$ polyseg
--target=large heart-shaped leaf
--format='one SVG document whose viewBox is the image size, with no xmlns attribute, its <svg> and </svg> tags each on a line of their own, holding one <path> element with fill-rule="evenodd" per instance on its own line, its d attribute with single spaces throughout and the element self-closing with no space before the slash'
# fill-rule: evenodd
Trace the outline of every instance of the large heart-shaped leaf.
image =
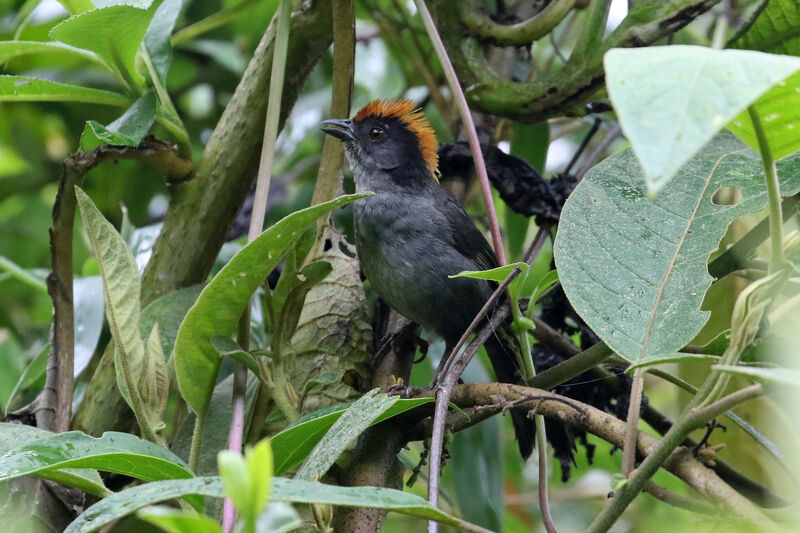
<svg viewBox="0 0 800 533">
<path fill-rule="evenodd" d="M 647 198 L 644 174 L 632 150 L 614 155 L 592 169 L 574 191 L 564 207 L 555 245 L 555 258 L 561 282 L 570 301 L 580 315 L 605 342 L 618 353 L 633 362 L 675 353 L 694 337 L 706 321 L 708 313 L 700 310 L 703 298 L 712 281 L 706 265 L 711 252 L 716 249 L 730 222 L 765 207 L 766 199 L 762 162 L 757 154 L 731 134 L 719 135 L 682 168 L 674 180 L 653 200 Z M 783 195 L 795 194 L 800 188 L 800 157 L 800 153 L 777 163 Z M 737 186 L 741 192 L 741 200 L 735 205 L 717 205 L 711 200 L 716 191 L 725 186 Z"/>
<path fill-rule="evenodd" d="M 214 336 L 230 336 L 252 294 L 276 265 L 289 248 L 304 231 L 321 216 L 336 208 L 372 193 L 348 195 L 295 212 L 275 224 L 239 251 L 202 291 L 197 301 L 188 312 L 178 332 L 174 352 L 177 380 L 181 393 L 189 406 L 200 416 L 204 415 L 215 383 L 221 358 L 210 341 Z"/>
<path fill-rule="evenodd" d="M 656 47 L 611 50 L 604 57 L 607 89 L 623 130 L 643 167 L 649 194 L 657 192 L 675 175 L 679 168 L 723 127 L 772 86 L 800 69 L 800 58 L 743 50 L 717 50 L 695 46 L 664 46 Z"/>
</svg>

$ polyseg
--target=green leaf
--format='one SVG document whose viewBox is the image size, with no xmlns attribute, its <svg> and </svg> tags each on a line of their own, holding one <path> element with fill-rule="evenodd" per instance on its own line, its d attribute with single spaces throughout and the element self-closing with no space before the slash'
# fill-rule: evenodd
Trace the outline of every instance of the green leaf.
<svg viewBox="0 0 800 533">
<path fill-rule="evenodd" d="M 175 357 L 177 380 L 181 393 L 189 406 L 201 416 L 205 413 L 216 379 L 220 358 L 209 339 L 217 335 L 229 335 L 235 327 L 252 294 L 276 265 L 289 247 L 317 218 L 336 208 L 368 195 L 356 194 L 339 197 L 331 201 L 298 211 L 286 217 L 268 229 L 238 252 L 203 290 L 194 306 L 190 309 L 179 330 L 175 346 Z"/>
<path fill-rule="evenodd" d="M 563 210 L 555 245 L 555 259 L 562 285 L 573 307 L 597 334 L 617 353 L 634 363 L 676 353 L 700 331 L 709 314 L 700 310 L 704 295 L 712 281 L 705 266 L 710 255 L 716 249 L 730 222 L 759 210 L 766 204 L 762 163 L 758 155 L 731 134 L 720 134 L 686 165 L 664 191 L 652 201 L 647 199 L 643 174 L 632 151 L 628 150 L 612 156 L 591 170 L 569 198 Z M 778 163 L 782 195 L 795 194 L 800 187 L 800 155 L 784 159 Z M 711 199 L 722 186 L 737 186 L 743 199 L 735 205 L 715 205 Z"/>
<path fill-rule="evenodd" d="M 295 479 L 319 480 L 329 469 L 348 445 L 355 439 L 381 415 L 400 398 L 377 393 L 376 388 L 355 401 L 336 421 L 315 446 L 295 475 Z"/>
<path fill-rule="evenodd" d="M 250 509 L 251 503 L 251 496 L 248 472 L 245 460 L 240 453 L 228 450 L 220 450 L 217 456 L 218 467 L 225 494 L 233 503 L 239 513 L 247 515 Z"/>
<path fill-rule="evenodd" d="M 702 362 L 706 363 L 715 361 L 719 361 L 720 357 L 716 355 L 683 353 L 676 353 L 671 355 L 667 354 L 661 355 L 656 359 L 645 360 L 631 365 L 624 371 L 631 374 L 633 370 L 640 367 L 646 367 L 669 363 L 696 362 Z"/>
<path fill-rule="evenodd" d="M 272 500 L 299 503 L 314 503 L 384 509 L 439 522 L 446 525 L 460 526 L 462 521 L 434 507 L 419 496 L 398 490 L 370 486 L 352 487 L 342 487 L 294 479 L 273 478 Z M 224 497 L 220 477 L 210 476 L 181 480 L 158 481 L 130 488 L 112 495 L 91 506 L 69 525 L 64 533 L 90 533 L 141 508 L 156 503 L 190 495 L 198 495 L 219 498 Z"/>
<path fill-rule="evenodd" d="M 559 281 L 558 270 L 551 270 L 544 275 L 539 281 L 530 296 L 530 300 L 529 309 L 532 309 L 534 304 L 545 291 Z"/>
<path fill-rule="evenodd" d="M 169 376 L 165 359 L 160 340 L 158 323 L 153 328 L 147 342 L 143 364 L 142 372 L 139 377 L 138 386 L 142 396 L 144 409 L 150 420 L 154 422 L 156 430 L 162 429 L 164 425 L 162 418 L 167 404 L 169 389 Z"/>
<path fill-rule="evenodd" d="M 501 283 L 505 280 L 515 267 L 519 267 L 522 272 L 519 274 L 523 277 L 529 266 L 523 262 L 516 262 L 518 263 L 513 263 L 491 269 L 479 271 L 463 271 L 457 274 L 448 276 L 448 278 L 469 277 L 467 278 L 489 280 Z"/>
<path fill-rule="evenodd" d="M 8 467 L 2 466 L 4 459 L 22 446 L 35 445 L 52 437 L 56 434 L 34 427 L 20 424 L 0 422 L 0 477 L 9 474 Z M 56 468 L 36 471 L 31 473 L 36 476 L 79 489 L 89 494 L 100 497 L 104 497 L 112 493 L 105 486 L 97 471 L 84 468 Z"/>
<path fill-rule="evenodd" d="M 330 263 L 323 261 L 318 261 L 307 265 L 298 272 L 283 286 L 287 287 L 287 295 L 279 301 L 277 293 L 273 299 L 273 307 L 278 317 L 277 323 L 272 334 L 272 345 L 277 354 L 282 354 L 286 349 L 285 342 L 290 339 L 295 332 L 306 297 L 309 291 L 331 273 L 332 267 Z"/>
<path fill-rule="evenodd" d="M 4 415 L 7 416 L 14 398 L 18 392 L 24 391 L 36 383 L 45 373 L 49 356 L 51 349 L 50 343 L 47 343 L 33 359 L 28 364 L 23 371 L 14 387 L 9 395 Z"/>
<path fill-rule="evenodd" d="M 152 329 L 156 322 L 159 324 L 159 330 L 163 353 L 167 355 L 172 353 L 178 330 L 187 312 L 195 302 L 204 286 L 199 284 L 176 290 L 161 297 L 147 305 L 141 312 L 139 323 L 140 336 L 145 337 Z"/>
<path fill-rule="evenodd" d="M 257 376 L 260 374 L 258 362 L 253 355 L 245 351 L 233 340 L 229 337 L 221 336 L 215 336 L 210 341 L 220 357 L 231 357 L 243 364 Z"/>
<path fill-rule="evenodd" d="M 93 251 L 99 262 L 106 304 L 106 313 L 112 336 L 115 342 L 115 364 L 120 392 L 127 403 L 133 408 L 132 395 L 138 392 L 129 390 L 135 383 L 127 383 L 122 371 L 121 358 L 125 358 L 130 369 L 130 377 L 141 376 L 145 355 L 144 346 L 139 331 L 139 305 L 140 284 L 139 273 L 133 255 L 125 242 L 113 226 L 94 205 L 91 200 L 77 185 L 75 191 L 82 218 L 92 246 Z"/>
<path fill-rule="evenodd" d="M 129 98 L 121 94 L 109 91 L 66 84 L 24 76 L 0 75 L 0 101 L 46 101 L 69 102 L 79 102 L 110 105 L 123 107 L 127 107 L 132 102 Z"/>
<path fill-rule="evenodd" d="M 303 521 L 293 507 L 283 502 L 271 502 L 263 513 L 259 517 L 256 526 L 256 533 L 286 533 L 296 530 L 303 526 Z"/>
<path fill-rule="evenodd" d="M 246 450 L 245 454 L 245 458 L 251 489 L 251 512 L 255 515 L 260 514 L 269 500 L 269 496 L 271 487 L 271 482 L 274 472 L 274 463 L 272 451 L 269 440 L 265 439 L 258 443 L 251 449 Z"/>
<path fill-rule="evenodd" d="M 764 8 L 750 27 L 742 36 L 728 46 L 731 48 L 758 50 L 778 54 L 800 56 L 800 4 L 795 0 L 769 0 Z"/>
<path fill-rule="evenodd" d="M 75 56 L 92 61 L 108 68 L 108 66 L 93 52 L 61 43 L 57 42 L 35 41 L 22 41 L 12 40 L 10 41 L 0 41 L 0 62 L 4 62 L 16 57 L 33 54 L 49 55 L 55 57 L 61 57 L 65 55 Z"/>
<path fill-rule="evenodd" d="M 123 79 L 133 81 L 132 85 L 140 85 L 144 79 L 136 72 L 135 59 L 137 51 L 153 16 L 154 9 L 141 9 L 127 5 L 115 5 L 78 14 L 53 27 L 49 34 L 51 38 L 76 47 L 92 51 L 114 68 Z"/>
<path fill-rule="evenodd" d="M 95 7 L 91 0 L 58 0 L 64 7 L 69 13 L 74 14 L 94 9 Z"/>
<path fill-rule="evenodd" d="M 104 304 L 102 280 L 100 276 L 89 276 L 81 278 L 74 278 L 73 283 L 73 296 L 75 321 L 74 328 L 74 377 L 78 377 L 83 370 L 88 366 L 97 348 L 104 321 Z"/>
<path fill-rule="evenodd" d="M 326 434 L 331 427 L 348 409 L 340 407 L 327 407 L 314 412 L 298 420 L 292 425 L 275 435 L 270 440 L 275 459 L 275 475 L 281 475 L 304 460 L 314 447 L 317 442 Z M 372 425 L 425 404 L 433 402 L 433 398 L 418 398 L 414 399 L 399 399 L 382 414 L 372 421 Z"/>
<path fill-rule="evenodd" d="M 146 32 L 144 39 L 145 46 L 162 86 L 166 84 L 166 77 L 172 58 L 172 50 L 170 42 L 170 37 L 183 5 L 183 0 L 164 0 L 158 7 Z"/>
<path fill-rule="evenodd" d="M 95 121 L 87 121 L 86 125 L 80 140 L 80 147 L 82 151 L 87 151 L 95 148 L 104 143 L 112 145 L 136 147 L 147 134 L 156 118 L 157 102 L 155 93 L 151 90 L 140 97 L 123 115 L 107 126 L 102 125 Z"/>
<path fill-rule="evenodd" d="M 20 281 L 46 294 L 47 292 L 46 280 L 42 277 L 29 270 L 22 268 L 10 259 L 4 256 L 0 255 L 0 269 L 7 272 Z"/>
<path fill-rule="evenodd" d="M 760 117 L 772 155 L 777 160 L 800 150 L 800 72 L 796 72 L 785 80 L 780 82 L 759 98 L 753 104 Z M 758 143 L 749 114 L 746 110 L 741 113 L 728 124 L 728 128 L 754 149 L 759 150 Z"/>
<path fill-rule="evenodd" d="M 796 388 L 800 388 L 800 371 L 786 368 L 768 368 L 745 366 L 713 365 L 712 369 L 748 378 L 752 380 L 769 384 L 788 386 Z"/>
<path fill-rule="evenodd" d="M 222 529 L 217 522 L 206 516 L 194 514 L 190 514 L 176 509 L 172 507 L 162 506 L 153 506 L 141 510 L 136 514 L 139 518 L 156 526 L 169 533 L 222 533 Z"/>
<path fill-rule="evenodd" d="M 45 437 L 17 448 L 0 457 L 0 482 L 26 475 L 52 471 L 64 468 L 88 468 L 122 474 L 146 481 L 187 478 L 193 474 L 182 460 L 165 448 L 126 433 L 106 432 L 99 438 L 95 438 L 78 431 L 71 431 Z"/>
<path fill-rule="evenodd" d="M 643 167 L 648 193 L 657 193 L 673 178 L 680 168 L 724 126 L 775 84 L 800 69 L 800 58 L 740 50 L 716 50 L 701 46 L 668 46 L 610 50 L 604 57 L 607 89 L 623 130 Z"/>
</svg>

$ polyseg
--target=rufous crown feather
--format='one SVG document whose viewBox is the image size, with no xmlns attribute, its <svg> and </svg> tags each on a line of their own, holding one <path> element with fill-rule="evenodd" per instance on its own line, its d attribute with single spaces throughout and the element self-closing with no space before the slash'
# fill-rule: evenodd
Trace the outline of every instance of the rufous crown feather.
<svg viewBox="0 0 800 533">
<path fill-rule="evenodd" d="M 383 99 L 373 101 L 366 105 L 355 115 L 354 119 L 357 123 L 369 117 L 394 118 L 403 123 L 417 138 L 419 150 L 435 180 L 438 167 L 438 144 L 433 130 L 421 109 L 417 107 L 415 103 L 405 99 Z"/>
</svg>

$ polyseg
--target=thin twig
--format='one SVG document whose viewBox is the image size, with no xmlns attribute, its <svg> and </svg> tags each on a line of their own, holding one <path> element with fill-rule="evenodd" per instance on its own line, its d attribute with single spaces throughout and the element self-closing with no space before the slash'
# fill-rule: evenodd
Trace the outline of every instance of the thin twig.
<svg viewBox="0 0 800 533">
<path fill-rule="evenodd" d="M 641 398 L 643 393 L 644 375 L 645 373 L 643 367 L 637 367 L 634 371 L 630 394 L 626 425 L 626 431 L 623 449 L 623 454 L 621 470 L 624 476 L 628 477 L 635 467 L 636 453 L 636 447 L 638 440 L 638 424 L 640 415 L 641 403 Z"/>
<path fill-rule="evenodd" d="M 621 128 L 618 122 L 610 129 L 606 135 L 598 144 L 591 154 L 589 154 L 581 166 L 576 172 L 575 177 L 575 181 L 580 181 L 585 175 L 600 159 L 605 152 L 622 133 Z"/>
<path fill-rule="evenodd" d="M 467 101 L 447 52 L 424 0 L 414 0 L 440 62 L 444 72 L 466 130 L 473 158 L 475 170 L 480 182 L 493 242 L 494 249 L 499 266 L 505 265 L 505 258 L 501 234 L 492 196 L 490 185 L 476 130 Z"/>
<path fill-rule="evenodd" d="M 428 492 L 428 499 L 432 506 L 438 506 L 438 498 L 442 449 L 446 426 L 447 414 L 451 393 L 461 374 L 477 352 L 480 346 L 493 334 L 495 329 L 505 318 L 507 314 L 496 313 L 469 344 L 464 352 L 446 375 L 443 383 L 436 388 L 436 399 L 430 449 Z M 438 529 L 438 523 L 429 520 L 428 527 L 428 533 L 436 533 Z"/>
<path fill-rule="evenodd" d="M 450 366 L 457 356 L 461 348 L 465 343 L 469 336 L 489 311 L 494 307 L 496 302 L 511 282 L 522 272 L 518 266 L 513 269 L 502 283 L 495 290 L 479 311 L 470 324 L 457 343 L 450 352 L 444 364 L 441 365 L 429 384 L 430 388 L 441 381 L 442 376 L 446 374 Z"/>
<path fill-rule="evenodd" d="M 488 311 L 493 307 L 495 302 L 514 278 L 518 276 L 522 270 L 516 266 L 495 290 L 471 323 L 449 355 L 441 371 L 444 375 L 444 379 L 440 381 L 441 375 L 435 377 L 438 383 L 431 441 L 429 469 L 428 494 L 428 499 L 432 506 L 438 506 L 438 498 L 442 448 L 446 426 L 447 411 L 451 392 L 464 370 L 474 356 L 478 349 L 489 337 L 494 331 L 495 327 L 505 319 L 507 313 L 496 313 L 475 337 L 461 356 L 448 371 L 451 362 L 456 356 L 473 329 L 483 320 Z M 438 530 L 438 523 L 429 520 L 428 531 L 434 533 Z"/>
<path fill-rule="evenodd" d="M 291 0 L 282 0 L 277 13 L 277 24 L 264 133 L 255 194 L 248 233 L 248 242 L 251 242 L 262 233 L 266 210 L 274 156 L 275 142 L 278 132 L 290 27 L 292 4 Z M 244 428 L 244 400 L 247 378 L 247 368 L 237 361 L 234 371 L 234 385 L 232 403 L 232 416 L 228 441 L 228 450 L 241 453 Z M 246 351 L 249 347 L 250 303 L 248 303 L 239 323 L 239 342 Z M 223 509 L 223 530 L 227 533 L 232 533 L 235 525 L 235 509 L 231 500 L 226 497 Z"/>
<path fill-rule="evenodd" d="M 172 182 L 185 180 L 192 170 L 192 162 L 181 157 L 172 145 L 147 137 L 138 147 L 120 147 L 104 145 L 90 151 L 71 155 L 64 161 L 63 172 L 53 209 L 53 224 L 50 230 L 51 272 L 47 279 L 48 291 L 53 301 L 54 314 L 52 336 L 52 350 L 48 358 L 46 374 L 46 383 L 36 407 L 37 427 L 59 432 L 68 430 L 70 425 L 73 394 L 74 344 L 73 271 L 73 231 L 76 208 L 75 186 L 81 184 L 86 173 L 108 159 L 122 159 L 139 161 L 151 165 L 167 176 L 168 181 Z"/>
</svg>

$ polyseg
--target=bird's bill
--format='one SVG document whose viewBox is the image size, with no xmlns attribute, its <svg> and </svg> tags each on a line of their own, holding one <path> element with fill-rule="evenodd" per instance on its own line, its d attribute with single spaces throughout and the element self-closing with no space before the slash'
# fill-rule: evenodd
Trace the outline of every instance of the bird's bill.
<svg viewBox="0 0 800 533">
<path fill-rule="evenodd" d="M 332 119 L 321 122 L 324 126 L 320 129 L 325 133 L 344 141 L 351 140 L 356 140 L 354 128 L 352 120 L 348 119 Z"/>
</svg>

